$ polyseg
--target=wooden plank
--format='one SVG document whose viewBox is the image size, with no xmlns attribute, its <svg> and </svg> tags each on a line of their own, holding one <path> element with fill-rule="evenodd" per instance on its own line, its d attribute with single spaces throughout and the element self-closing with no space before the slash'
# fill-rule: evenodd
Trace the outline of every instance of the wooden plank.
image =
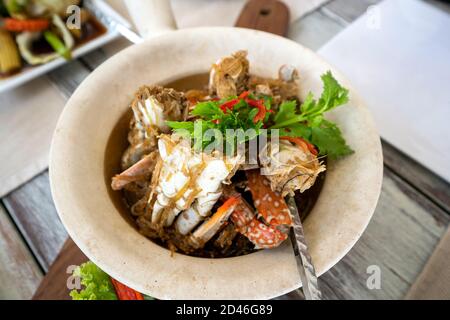
<svg viewBox="0 0 450 320">
<path fill-rule="evenodd" d="M 27 242 L 42 268 L 47 271 L 49 267 L 57 255 L 67 237 L 67 233 L 60 221 L 52 200 L 49 183 L 48 173 L 45 172 L 6 196 L 3 200 L 5 206 Z"/>
<path fill-rule="evenodd" d="M 71 299 L 69 295 L 70 290 L 67 285 L 67 281 L 71 271 L 71 267 L 79 265 L 89 260 L 80 250 L 69 237 L 65 242 L 63 247 L 60 253 L 50 268 L 48 273 L 37 289 L 33 297 L 33 300 L 69 300 Z"/>
<path fill-rule="evenodd" d="M 68 63 L 49 73 L 48 77 L 53 84 L 57 87 L 66 99 L 68 99 L 83 80 L 89 75 L 91 71 L 79 60 L 75 60 Z"/>
<path fill-rule="evenodd" d="M 334 267 L 320 278 L 320 283 L 325 299 L 402 299 L 420 272 L 450 223 L 450 216 L 387 168 L 385 168 L 384 178 L 381 196 L 375 214 L 366 231 L 351 251 Z M 369 290 L 366 283 L 368 277 L 367 268 L 372 265 L 378 266 L 381 271 L 381 289 Z"/>
<path fill-rule="evenodd" d="M 387 141 L 382 141 L 384 160 L 385 165 L 395 172 L 399 176 L 424 194 L 430 199 L 450 214 L 450 184 L 398 150 L 391 145 Z"/>
<path fill-rule="evenodd" d="M 25 244 L 23 240 L 2 206 L 0 204 L 0 295 L 0 300 L 7 299 L 29 299 L 39 284 L 42 278 L 42 273 L 37 263 Z"/>
</svg>

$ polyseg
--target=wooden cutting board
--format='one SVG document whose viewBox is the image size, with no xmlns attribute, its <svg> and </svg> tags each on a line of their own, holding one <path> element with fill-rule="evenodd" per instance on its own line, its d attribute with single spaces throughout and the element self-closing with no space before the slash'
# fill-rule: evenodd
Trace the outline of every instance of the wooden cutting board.
<svg viewBox="0 0 450 320">
<path fill-rule="evenodd" d="M 75 244 L 72 239 L 68 238 L 56 259 L 50 268 L 34 295 L 32 300 L 70 300 L 69 291 L 67 281 L 71 273 L 67 273 L 71 266 L 78 265 L 89 260 Z M 237 27 L 249 28 L 273 33 L 282 36 L 287 34 L 289 22 L 289 9 L 282 2 L 274 0 L 250 0 L 243 9 L 235 25 Z"/>
</svg>

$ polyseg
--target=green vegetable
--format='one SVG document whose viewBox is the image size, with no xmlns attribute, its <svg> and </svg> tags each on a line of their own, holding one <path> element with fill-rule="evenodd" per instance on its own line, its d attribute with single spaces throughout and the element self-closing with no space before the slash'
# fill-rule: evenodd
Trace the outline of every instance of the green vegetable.
<svg viewBox="0 0 450 320">
<path fill-rule="evenodd" d="M 222 110 L 223 105 L 237 98 L 235 97 L 229 97 L 227 100 L 199 102 L 191 112 L 191 114 L 200 118 L 193 122 L 186 122 L 166 121 L 166 124 L 176 132 L 181 133 L 188 133 L 191 138 L 194 139 L 194 148 L 197 150 L 203 149 L 212 143 L 223 143 L 224 149 L 234 153 L 236 145 L 255 138 L 261 133 L 261 129 L 263 125 L 263 121 L 254 122 L 254 119 L 259 110 L 251 106 L 243 99 L 239 100 L 231 109 Z M 202 135 L 209 129 L 216 129 L 222 134 L 221 137 L 213 137 L 207 138 Z M 231 135 L 227 133 L 227 129 L 240 130 L 243 134 Z M 270 102 L 268 99 L 265 104 L 270 108 Z M 254 130 L 247 131 L 249 128 Z M 221 141 L 216 140 L 221 139 Z"/>
<path fill-rule="evenodd" d="M 240 99 L 234 96 L 224 100 L 202 102 L 197 104 L 191 114 L 200 118 L 193 122 L 183 122 L 167 121 L 167 125 L 172 128 L 175 132 L 184 133 L 194 140 L 194 149 L 204 148 L 213 142 L 223 143 L 233 152 L 236 145 L 253 139 L 260 135 L 262 126 L 268 123 L 273 125 L 268 129 L 280 129 L 280 136 L 302 137 L 317 147 L 321 155 L 326 155 L 332 159 L 347 155 L 354 151 L 347 145 L 340 130 L 335 124 L 323 118 L 324 113 L 348 102 L 348 90 L 342 87 L 329 71 L 321 76 L 323 83 L 323 91 L 319 100 L 315 100 L 313 94 L 309 93 L 299 109 L 296 101 L 285 101 L 281 103 L 276 114 L 272 116 L 268 111 L 263 121 L 254 122 L 258 109 L 249 105 L 245 99 Z M 218 129 L 222 134 L 221 141 L 217 141 L 218 137 L 214 137 L 208 140 L 201 136 L 194 135 L 202 133 L 209 129 Z M 242 129 L 245 133 L 249 129 L 254 129 L 252 135 L 227 135 L 226 129 Z M 262 97 L 267 111 L 271 109 L 272 97 Z"/>
<path fill-rule="evenodd" d="M 79 291 L 73 290 L 69 293 L 73 300 L 116 300 L 118 299 L 113 285 L 110 280 L 110 277 L 93 263 L 89 261 L 81 265 L 74 270 L 73 276 L 77 276 L 81 278 L 81 283 L 85 288 Z"/>
<path fill-rule="evenodd" d="M 323 83 L 323 91 L 320 99 L 316 101 L 312 93 L 309 93 L 298 111 L 296 101 L 286 101 L 281 104 L 278 111 L 273 118 L 274 124 L 269 128 L 274 129 L 280 129 L 280 136 L 286 136 L 301 137 L 318 147 L 321 155 L 326 155 L 332 159 L 351 154 L 353 151 L 346 143 L 337 125 L 329 121 L 324 119 L 323 114 L 338 106 L 342 105 L 348 102 L 348 90 L 341 86 L 332 75 L 329 71 L 321 76 Z"/>
<path fill-rule="evenodd" d="M 71 60 L 71 52 L 59 38 L 56 34 L 51 31 L 48 30 L 44 32 L 44 36 L 46 40 L 55 51 L 56 52 L 60 55 L 67 60 Z"/>
</svg>

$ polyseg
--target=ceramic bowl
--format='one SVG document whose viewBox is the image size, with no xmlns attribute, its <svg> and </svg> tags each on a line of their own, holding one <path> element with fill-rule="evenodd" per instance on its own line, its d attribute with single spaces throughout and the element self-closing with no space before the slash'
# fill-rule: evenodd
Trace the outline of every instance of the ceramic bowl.
<svg viewBox="0 0 450 320">
<path fill-rule="evenodd" d="M 317 273 L 321 275 L 339 261 L 352 247 L 364 231 L 374 211 L 380 192 L 382 177 L 382 155 L 380 141 L 371 116 L 356 92 L 342 75 L 313 52 L 290 40 L 259 31 L 231 28 L 200 28 L 188 30 L 181 30 L 148 40 L 125 50 L 108 60 L 87 77 L 69 100 L 59 120 L 52 144 L 50 169 L 51 187 L 58 213 L 69 234 L 82 251 L 95 263 L 114 278 L 143 293 L 162 299 L 266 299 L 285 294 L 301 285 L 291 245 L 288 241 L 276 249 L 259 251 L 245 256 L 219 259 L 197 258 L 175 253 L 172 257 L 169 251 L 141 235 L 121 214 L 110 196 L 109 177 L 105 177 L 106 146 L 113 129 L 126 111 L 134 93 L 140 85 L 167 83 L 186 76 L 207 72 L 217 59 L 243 49 L 247 50 L 252 74 L 274 78 L 280 65 L 291 64 L 300 71 L 300 97 L 304 98 L 309 90 L 319 96 L 322 90 L 320 75 L 330 69 L 341 83 L 350 89 L 350 100 L 348 104 L 331 112 L 329 118 L 338 123 L 348 143 L 356 153 L 337 161 L 329 161 L 327 175 L 323 188 L 316 204 L 304 223 L 305 234 Z"/>
</svg>

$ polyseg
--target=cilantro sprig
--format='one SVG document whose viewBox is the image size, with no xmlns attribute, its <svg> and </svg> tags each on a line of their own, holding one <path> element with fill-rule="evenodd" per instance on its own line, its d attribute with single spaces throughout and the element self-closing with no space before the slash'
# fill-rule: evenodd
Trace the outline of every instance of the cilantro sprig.
<svg viewBox="0 0 450 320">
<path fill-rule="evenodd" d="M 230 150 L 234 150 L 237 145 L 253 139 L 261 133 L 261 129 L 264 123 L 269 118 L 269 113 L 265 114 L 264 119 L 255 121 L 260 110 L 250 104 L 256 101 L 252 95 L 248 98 L 231 97 L 216 101 L 212 100 L 198 103 L 190 113 L 198 118 L 194 121 L 186 121 L 182 122 L 172 121 L 166 121 L 166 124 L 176 132 L 183 134 L 188 133 L 190 137 L 194 139 L 194 148 L 204 148 L 211 143 L 217 142 L 217 136 L 212 137 L 196 136 L 197 135 L 203 135 L 208 129 L 214 129 L 222 133 L 221 142 L 225 143 Z M 247 134 L 244 135 L 229 135 L 226 129 L 241 130 Z M 270 99 L 259 100 L 266 110 L 270 110 Z M 230 107 L 223 108 L 228 105 Z"/>
<path fill-rule="evenodd" d="M 318 147 L 321 155 L 326 155 L 333 159 L 341 157 L 352 153 L 353 151 L 346 143 L 338 126 L 334 123 L 325 119 L 322 114 L 348 102 L 348 90 L 342 87 L 329 71 L 321 76 L 323 84 L 323 91 L 319 100 L 316 100 L 311 92 L 307 96 L 305 100 L 298 110 L 296 101 L 286 101 L 281 104 L 278 111 L 273 118 L 273 125 L 269 128 L 274 129 L 280 129 L 280 136 L 284 136 L 301 137 Z"/>
<path fill-rule="evenodd" d="M 321 76 L 323 84 L 323 92 L 317 101 L 311 91 L 300 107 L 295 100 L 281 102 L 276 113 L 272 113 L 272 97 L 268 96 L 256 97 L 246 91 L 239 97 L 233 96 L 226 99 L 199 102 L 190 113 L 198 119 L 194 121 L 179 122 L 175 121 L 166 121 L 167 125 L 177 132 L 189 135 L 194 141 L 194 148 L 203 148 L 220 138 L 225 145 L 231 146 L 233 151 L 236 145 L 253 139 L 262 133 L 262 126 L 280 130 L 279 136 L 301 137 L 317 147 L 320 155 L 325 155 L 333 159 L 341 157 L 352 153 L 353 151 L 347 144 L 340 130 L 336 124 L 324 118 L 324 113 L 349 102 L 348 90 L 341 86 L 329 71 Z M 227 135 L 227 129 L 240 129 L 247 133 L 249 129 L 253 129 L 253 135 L 231 136 Z M 209 129 L 218 129 L 222 135 L 205 139 L 201 135 Z"/>
</svg>

